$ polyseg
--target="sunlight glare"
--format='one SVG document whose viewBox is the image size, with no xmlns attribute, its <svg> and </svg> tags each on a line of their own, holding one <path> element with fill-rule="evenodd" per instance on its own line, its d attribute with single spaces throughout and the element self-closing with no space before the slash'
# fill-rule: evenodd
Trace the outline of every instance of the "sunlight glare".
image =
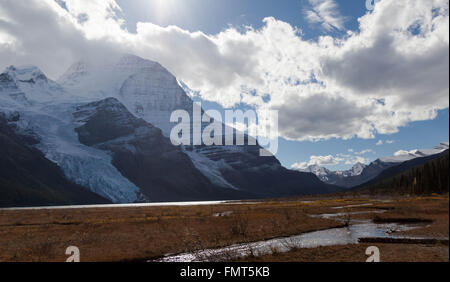
<svg viewBox="0 0 450 282">
<path fill-rule="evenodd" d="M 154 10 L 153 11 L 157 17 L 158 20 L 163 20 L 167 18 L 169 16 L 174 13 L 177 8 L 176 4 L 177 0 L 149 0 L 150 2 L 150 8 Z"/>
</svg>

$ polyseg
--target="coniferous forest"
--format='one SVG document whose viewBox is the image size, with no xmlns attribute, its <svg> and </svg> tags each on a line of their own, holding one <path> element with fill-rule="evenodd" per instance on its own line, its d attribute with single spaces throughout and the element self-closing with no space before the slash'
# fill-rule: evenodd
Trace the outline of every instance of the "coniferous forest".
<svg viewBox="0 0 450 282">
<path fill-rule="evenodd" d="M 432 160 L 422 165 L 415 167 L 395 176 L 369 185 L 363 188 L 363 190 L 369 190 L 372 194 L 387 193 L 394 193 L 405 194 L 420 195 L 436 193 L 441 194 L 449 192 L 449 155 L 448 153 L 440 157 Z"/>
</svg>

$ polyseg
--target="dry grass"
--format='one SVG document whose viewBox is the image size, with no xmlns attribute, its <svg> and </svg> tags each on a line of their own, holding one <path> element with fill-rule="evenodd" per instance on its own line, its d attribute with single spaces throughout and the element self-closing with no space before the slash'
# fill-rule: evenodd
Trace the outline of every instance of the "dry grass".
<svg viewBox="0 0 450 282">
<path fill-rule="evenodd" d="M 220 247 L 242 242 L 262 240 L 280 236 L 287 236 L 325 228 L 338 226 L 339 222 L 309 217 L 303 210 L 303 204 L 299 202 L 282 202 L 273 201 L 257 204 L 237 204 L 210 206 L 110 208 L 88 209 L 0 211 L 0 261 L 65 261 L 65 248 L 71 245 L 79 247 L 82 261 L 136 261 L 163 256 L 164 254 L 184 252 L 207 248 Z M 223 213 L 227 216 L 213 216 L 218 213 Z"/>
<path fill-rule="evenodd" d="M 428 228 L 409 231 L 415 234 L 428 234 L 432 236 L 448 237 L 448 197 L 430 197 L 382 202 L 375 199 L 349 197 L 334 199 L 320 198 L 313 202 L 307 202 L 303 199 L 275 200 L 251 204 L 226 204 L 210 206 L 144 207 L 44 210 L 0 211 L 0 261 L 66 261 L 65 249 L 72 245 L 79 247 L 82 261 L 138 261 L 160 257 L 169 253 L 187 252 L 201 249 L 221 247 L 237 243 L 248 242 L 293 235 L 312 231 L 341 226 L 342 222 L 308 216 L 315 214 L 384 209 L 390 210 L 386 213 L 377 216 L 390 217 L 420 218 L 434 220 Z M 341 247 L 335 247 L 343 254 L 330 252 L 334 247 L 296 251 L 302 253 L 299 261 L 307 261 L 307 254 L 311 254 L 311 262 L 328 257 L 330 261 L 338 261 L 343 257 L 360 251 L 363 245 Z M 351 218 L 374 218 L 374 214 L 360 214 Z M 336 210 L 336 206 L 355 206 Z M 371 206 L 357 206 L 371 203 Z M 254 258 L 263 260 L 268 258 Z M 298 258 L 292 257 L 294 261 Z"/>
<path fill-rule="evenodd" d="M 365 262 L 367 258 L 365 254 L 366 249 L 375 244 L 358 244 L 356 245 L 350 245 L 322 247 L 311 249 L 299 249 L 286 253 L 274 253 L 276 254 L 260 257 L 249 257 L 239 262 L 291 262 Z M 394 244 L 376 244 L 380 251 L 380 258 L 381 262 L 449 262 L 449 250 L 448 246 L 430 245 L 416 245 Z"/>
<path fill-rule="evenodd" d="M 260 257 L 247 258 L 241 261 L 264 262 L 363 262 L 367 259 L 365 252 L 367 247 L 375 245 L 380 249 L 381 256 L 381 260 L 385 262 L 449 262 L 449 249 L 448 245 L 437 244 L 433 245 L 415 244 L 387 244 L 375 243 L 367 244 L 366 243 L 353 245 L 322 247 L 311 249 L 294 249 L 293 251 L 285 253 L 275 253 L 271 255 Z M 338 209 L 334 209 L 328 204 L 323 204 L 315 210 L 313 206 L 307 211 L 316 213 L 319 209 L 321 213 L 349 212 L 369 210 L 387 210 L 387 212 L 380 214 L 367 214 L 352 215 L 352 218 L 365 219 L 375 219 L 386 222 L 393 221 L 401 222 L 416 221 L 429 222 L 424 227 L 404 232 L 400 232 L 396 235 L 405 235 L 422 237 L 449 238 L 449 200 L 448 196 L 431 196 L 429 197 L 398 198 L 385 202 L 376 201 L 376 199 L 366 200 L 365 203 L 371 203 L 371 205 Z M 345 207 L 350 201 L 345 201 Z"/>
</svg>

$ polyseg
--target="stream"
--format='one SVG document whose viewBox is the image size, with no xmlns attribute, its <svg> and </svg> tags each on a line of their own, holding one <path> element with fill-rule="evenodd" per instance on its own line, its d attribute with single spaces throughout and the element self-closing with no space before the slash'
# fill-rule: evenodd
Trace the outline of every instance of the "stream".
<svg viewBox="0 0 450 282">
<path fill-rule="evenodd" d="M 415 237 L 396 236 L 396 233 L 426 226 L 428 225 L 422 223 L 416 224 L 404 224 L 396 223 L 376 224 L 369 220 L 364 220 L 352 219 L 348 227 L 338 228 L 334 228 L 318 231 L 310 232 L 283 238 L 278 238 L 262 241 L 238 244 L 216 249 L 207 249 L 189 253 L 185 253 L 174 255 L 168 255 L 155 261 L 158 262 L 196 262 L 223 261 L 241 258 L 251 256 L 261 256 L 271 254 L 274 252 L 287 252 L 293 249 L 302 248 L 312 248 L 326 246 L 357 244 L 360 238 L 406 238 L 419 239 Z M 330 214 L 312 215 L 312 217 L 333 218 L 340 221 L 345 221 L 339 216 L 345 216 L 345 213 Z M 373 211 L 355 212 L 350 214 L 373 213 L 382 213 L 386 211 L 380 210 L 378 211 Z"/>
</svg>

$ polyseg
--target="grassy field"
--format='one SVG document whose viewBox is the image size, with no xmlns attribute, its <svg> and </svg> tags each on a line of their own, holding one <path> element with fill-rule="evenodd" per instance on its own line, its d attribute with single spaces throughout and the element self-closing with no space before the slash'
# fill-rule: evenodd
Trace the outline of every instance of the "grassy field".
<svg viewBox="0 0 450 282">
<path fill-rule="evenodd" d="M 383 209 L 389 210 L 381 215 L 368 213 L 351 216 L 355 218 L 368 218 L 380 221 L 418 219 L 427 219 L 431 223 L 423 228 L 409 231 L 408 235 L 443 237 L 448 238 L 449 218 L 449 196 L 433 196 L 429 197 L 399 199 L 349 198 L 289 199 L 249 203 L 240 203 L 200 206 L 136 207 L 42 210 L 16 210 L 0 211 L 0 261 L 66 261 L 65 249 L 69 246 L 76 246 L 80 249 L 81 261 L 142 261 L 170 254 L 226 246 L 237 243 L 258 241 L 336 227 L 344 225 L 339 221 L 309 216 L 325 213 L 348 212 Z M 287 253 L 275 253 L 269 256 L 246 259 L 253 261 L 365 261 L 365 244 L 293 250 Z M 448 261 L 448 246 L 432 245 L 380 244 L 381 256 L 387 261 Z M 420 250 L 419 254 L 413 250 Z"/>
<path fill-rule="evenodd" d="M 275 253 L 267 256 L 246 258 L 239 261 L 266 262 L 363 262 L 367 259 L 365 252 L 369 246 L 375 246 L 379 248 L 380 252 L 380 258 L 382 262 L 449 262 L 449 244 L 400 244 L 370 243 L 362 243 L 360 244 L 354 244 L 338 246 L 322 247 L 311 249 L 295 249 L 286 253 Z M 431 237 L 436 238 L 447 238 L 448 242 L 449 232 L 449 197 L 437 196 L 431 197 L 422 197 L 403 199 L 394 199 L 384 202 L 374 202 L 370 205 L 345 209 L 350 212 L 357 211 L 380 209 L 389 210 L 385 213 L 379 214 L 365 214 L 353 215 L 352 218 L 357 219 L 371 219 L 377 222 L 428 222 L 424 227 L 403 232 L 399 232 L 397 235 L 413 236 L 427 238 Z M 327 208 L 320 208 L 320 212 L 327 212 Z"/>
</svg>

